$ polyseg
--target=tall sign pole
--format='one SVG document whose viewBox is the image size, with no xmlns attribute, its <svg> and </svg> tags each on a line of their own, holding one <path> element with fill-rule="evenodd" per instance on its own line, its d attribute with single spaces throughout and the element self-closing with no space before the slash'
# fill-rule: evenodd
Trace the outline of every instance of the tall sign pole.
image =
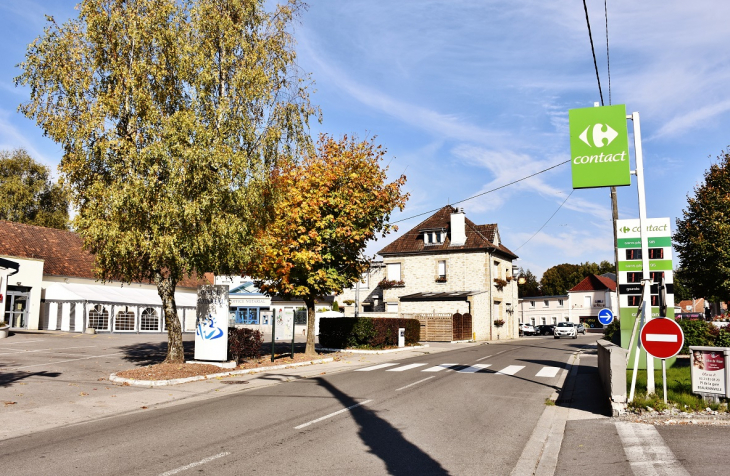
<svg viewBox="0 0 730 476">
<path fill-rule="evenodd" d="M 642 260 L 642 273 L 643 293 L 641 313 L 641 317 L 642 327 L 651 320 L 651 301 L 650 290 L 651 284 L 649 263 L 648 236 L 645 224 L 647 223 L 646 208 L 645 187 L 643 165 L 643 154 L 641 140 L 640 117 L 638 111 L 625 117 L 633 121 L 634 129 L 634 141 L 636 161 L 636 170 L 632 172 L 637 178 L 637 184 L 639 211 L 640 233 Z M 651 394 L 655 393 L 654 369 L 654 362 L 653 358 L 647 355 L 646 365 L 647 379 L 647 394 Z M 636 352 L 640 352 L 638 346 Z M 633 372 L 637 372 L 636 367 Z"/>
</svg>

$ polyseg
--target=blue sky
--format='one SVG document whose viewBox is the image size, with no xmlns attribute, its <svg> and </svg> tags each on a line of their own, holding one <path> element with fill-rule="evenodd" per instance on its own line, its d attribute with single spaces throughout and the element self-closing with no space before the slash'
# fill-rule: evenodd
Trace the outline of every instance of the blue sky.
<svg viewBox="0 0 730 476">
<path fill-rule="evenodd" d="M 323 124 L 315 124 L 312 131 L 373 137 L 387 148 L 391 175 L 407 174 L 410 199 L 403 213 L 396 213 L 392 220 L 401 220 L 492 189 L 569 159 L 568 109 L 592 106 L 599 98 L 582 2 L 467 0 L 313 0 L 295 27 L 299 66 L 316 80 L 312 101 L 323 109 Z M 686 197 L 702 179 L 704 172 L 730 141 L 730 31 L 725 24 L 730 15 L 730 1 L 608 0 L 608 11 L 612 104 L 626 104 L 628 114 L 637 110 L 641 114 L 648 216 L 678 218 L 686 204 Z M 521 256 L 518 264 L 540 276 L 544 270 L 556 264 L 613 259 L 609 189 L 576 190 L 553 219 L 527 243 L 571 192 L 570 167 L 566 164 L 524 181 L 460 204 L 475 224 L 498 223 L 503 243 Z M 28 92 L 12 85 L 28 44 L 43 31 L 45 13 L 61 21 L 75 15 L 74 0 L 0 2 L 0 40 L 4 50 L 0 64 L 0 145 L 2 149 L 25 147 L 35 158 L 55 168 L 62 153 L 32 122 L 15 112 L 19 103 L 28 99 Z M 587 1 L 605 102 L 609 102 L 603 1 Z M 619 218 L 638 218 L 638 204 L 635 179 L 631 187 L 618 188 Z M 367 247 L 370 255 L 426 217 L 399 222 L 400 231 Z"/>
</svg>

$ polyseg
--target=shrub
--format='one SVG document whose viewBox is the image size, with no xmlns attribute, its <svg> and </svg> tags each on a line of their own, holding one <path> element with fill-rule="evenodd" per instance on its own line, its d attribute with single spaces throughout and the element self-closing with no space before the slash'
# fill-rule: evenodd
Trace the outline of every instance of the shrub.
<svg viewBox="0 0 730 476">
<path fill-rule="evenodd" d="M 235 360 L 237 364 L 242 360 L 248 358 L 258 358 L 260 355 L 261 347 L 263 343 L 263 338 L 260 331 L 246 328 L 229 328 L 228 335 L 228 352 L 230 360 Z"/>
<path fill-rule="evenodd" d="M 396 346 L 398 342 L 398 328 L 406 328 L 405 336 L 407 345 L 416 344 L 420 339 L 420 322 L 415 319 L 406 319 L 374 318 L 362 317 L 360 318 L 340 318 L 324 319 L 320 321 L 319 343 L 324 347 L 331 348 L 356 348 L 360 347 L 381 348 L 388 346 Z"/>
<path fill-rule="evenodd" d="M 716 337 L 713 345 L 716 347 L 730 347 L 730 333 L 727 329 L 723 328 L 724 329 L 720 329 Z"/>
<path fill-rule="evenodd" d="M 332 307 L 332 311 L 339 312 L 339 305 L 337 301 L 334 301 Z"/>
<path fill-rule="evenodd" d="M 712 346 L 715 339 L 712 333 L 711 324 L 707 322 L 699 320 L 687 320 L 683 319 L 676 322 L 680 325 L 684 334 L 684 345 L 679 354 L 689 354 L 689 346 Z"/>
<path fill-rule="evenodd" d="M 620 319 L 614 318 L 613 322 L 604 328 L 604 339 L 609 341 L 617 345 L 621 345 L 620 338 L 621 335 L 620 330 Z"/>
</svg>

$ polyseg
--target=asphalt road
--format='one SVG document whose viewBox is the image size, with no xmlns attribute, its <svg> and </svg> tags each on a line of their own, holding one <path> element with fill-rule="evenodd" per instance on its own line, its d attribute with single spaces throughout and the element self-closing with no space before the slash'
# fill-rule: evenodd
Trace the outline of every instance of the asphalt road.
<svg viewBox="0 0 730 476">
<path fill-rule="evenodd" d="M 360 369 L 302 379 L 279 385 L 247 391 L 242 383 L 240 392 L 189 404 L 182 404 L 44 431 L 0 442 L 0 453 L 4 474 L 188 474 L 197 473 L 220 474 L 258 473 L 263 474 L 509 474 L 521 455 L 570 356 L 585 342 L 594 340 L 589 336 L 578 339 L 533 338 L 502 344 L 477 346 L 407 359 L 392 358 L 391 365 L 368 370 Z"/>
</svg>

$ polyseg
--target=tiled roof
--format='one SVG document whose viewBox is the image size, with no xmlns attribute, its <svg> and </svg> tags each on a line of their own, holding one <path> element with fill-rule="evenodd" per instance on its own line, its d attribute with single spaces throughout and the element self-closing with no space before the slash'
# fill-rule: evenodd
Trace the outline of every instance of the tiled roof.
<svg viewBox="0 0 730 476">
<path fill-rule="evenodd" d="M 579 283 L 571 289 L 568 292 L 581 291 L 598 291 L 608 289 L 611 291 L 616 291 L 616 282 L 604 276 L 598 276 L 591 274 L 585 278 Z"/>
<path fill-rule="evenodd" d="M 94 268 L 94 256 L 82 248 L 82 240 L 80 236 L 70 231 L 42 227 L 0 220 L 0 255 L 23 258 L 40 259 L 44 261 L 43 273 L 46 275 L 95 279 Z M 200 284 L 209 284 L 213 281 L 207 276 L 203 279 L 187 278 L 178 283 L 178 287 L 195 287 Z"/>
<path fill-rule="evenodd" d="M 467 218 L 465 218 L 466 243 L 462 246 L 450 246 L 451 214 L 457 210 L 450 206 L 445 206 L 434 214 L 379 251 L 379 255 L 384 255 L 407 253 L 422 253 L 494 249 L 511 258 L 518 258 L 515 254 L 502 244 L 495 246 L 493 242 L 497 228 L 496 224 L 477 225 Z M 443 229 L 447 230 L 447 236 L 443 243 L 425 245 L 421 231 Z"/>
</svg>

